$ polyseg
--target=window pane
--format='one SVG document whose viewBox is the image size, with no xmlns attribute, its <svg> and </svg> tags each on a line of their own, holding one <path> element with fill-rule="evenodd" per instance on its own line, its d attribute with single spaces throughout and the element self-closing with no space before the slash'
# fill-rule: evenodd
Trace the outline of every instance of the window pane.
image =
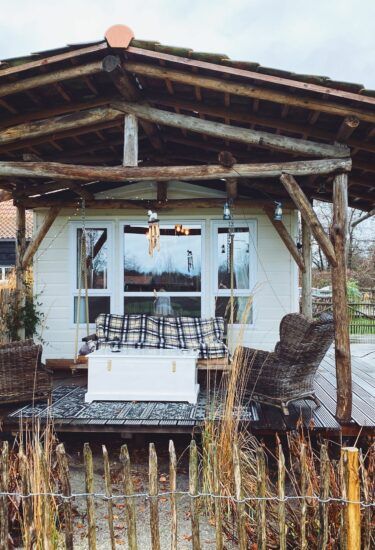
<svg viewBox="0 0 375 550">
<path fill-rule="evenodd" d="M 102 313 L 110 313 L 110 297 L 96 296 L 94 297 L 92 296 L 88 298 L 89 320 L 90 323 L 95 323 L 96 318 Z M 80 304 L 80 323 L 86 323 L 86 301 L 84 297 L 81 297 Z M 74 322 L 77 323 L 77 311 L 78 297 L 74 297 Z"/>
<path fill-rule="evenodd" d="M 250 260 L 250 252 L 249 227 L 235 227 L 233 235 L 233 289 L 249 289 L 250 282 L 249 278 Z M 218 260 L 218 289 L 231 289 L 230 265 L 231 261 L 231 238 L 229 234 L 229 228 L 218 228 L 217 248 Z"/>
<path fill-rule="evenodd" d="M 160 226 L 160 251 L 155 250 L 153 256 L 149 254 L 146 234 L 148 230 L 148 224 L 141 226 L 132 226 L 128 225 L 124 227 L 124 291 L 150 291 L 193 292 L 201 290 L 201 228 L 197 225 L 189 225 L 189 235 L 175 235 L 174 225 Z"/>
<path fill-rule="evenodd" d="M 233 304 L 233 316 L 235 324 L 251 324 L 253 319 L 252 306 L 252 297 L 234 297 Z M 230 297 L 217 297 L 215 304 L 215 315 L 218 316 L 224 317 L 227 323 L 231 322 L 230 321 L 231 315 L 231 301 Z"/>
<path fill-rule="evenodd" d="M 161 292 L 156 299 L 152 297 L 124 297 L 124 312 L 127 314 L 140 314 L 142 313 L 154 315 L 177 316 L 183 316 L 183 315 L 201 317 L 201 297 L 176 297 L 162 296 Z"/>
<path fill-rule="evenodd" d="M 107 278 L 108 266 L 108 246 L 107 229 L 99 228 L 88 228 L 86 231 L 86 242 L 85 259 L 81 259 L 82 228 L 77 230 L 77 290 L 80 286 L 83 290 L 85 287 L 84 272 L 84 265 L 83 261 L 86 261 L 87 269 L 87 284 L 89 289 L 104 289 L 108 288 Z"/>
</svg>

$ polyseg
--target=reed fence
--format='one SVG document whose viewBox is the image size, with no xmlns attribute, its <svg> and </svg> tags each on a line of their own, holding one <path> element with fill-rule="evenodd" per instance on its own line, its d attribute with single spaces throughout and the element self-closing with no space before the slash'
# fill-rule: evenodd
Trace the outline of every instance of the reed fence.
<svg viewBox="0 0 375 550">
<path fill-rule="evenodd" d="M 340 459 L 329 459 L 327 444 L 321 444 L 319 462 L 319 490 L 314 492 L 309 447 L 302 443 L 296 464 L 292 465 L 279 442 L 275 459 L 274 473 L 269 471 L 269 455 L 260 444 L 255 451 L 257 479 L 252 494 L 245 490 L 243 479 L 245 472 L 243 451 L 235 444 L 233 448 L 233 493 L 228 495 L 222 485 L 216 450 L 212 445 L 208 456 L 200 455 L 196 442 L 192 439 L 189 450 L 189 483 L 185 490 L 178 490 L 178 464 L 173 441 L 169 445 L 169 490 L 159 490 L 158 457 L 153 442 L 149 447 L 149 484 L 147 492 L 137 492 L 134 488 L 130 456 L 126 444 L 121 447 L 120 457 L 122 472 L 120 493 L 114 492 L 107 448 L 103 446 L 103 470 L 105 492 L 95 491 L 92 451 L 88 443 L 84 444 L 85 492 L 72 492 L 68 457 L 63 444 L 57 444 L 52 453 L 45 451 L 40 444 L 32 461 L 21 447 L 16 454 L 5 441 L 2 446 L 0 470 L 0 550 L 10 548 L 10 539 L 14 518 L 18 515 L 24 548 L 62 548 L 73 549 L 75 536 L 73 503 L 80 499 L 85 500 L 87 512 L 84 523 L 89 550 L 97 548 L 97 512 L 95 504 L 99 501 L 105 502 L 108 510 L 106 516 L 109 546 L 113 550 L 118 546 L 114 522 L 114 504 L 122 502 L 127 535 L 127 547 L 131 550 L 139 549 L 139 522 L 145 520 L 137 515 L 136 503 L 138 499 L 147 499 L 149 510 L 150 547 L 154 550 L 161 549 L 161 531 L 169 530 L 168 548 L 175 550 L 179 547 L 179 525 L 177 512 L 181 495 L 190 500 L 191 547 L 196 550 L 206 547 L 200 532 L 202 523 L 210 517 L 215 529 L 216 549 L 221 550 L 226 546 L 226 536 L 231 528 L 231 542 L 241 550 L 250 549 L 281 548 L 321 549 L 340 548 L 350 550 L 374 548 L 374 497 L 373 464 L 355 447 L 342 447 Z M 170 521 L 161 525 L 159 517 L 159 499 L 169 500 Z M 204 482 L 203 470 L 209 465 L 212 484 Z M 293 467 L 293 476 L 288 470 Z"/>
</svg>

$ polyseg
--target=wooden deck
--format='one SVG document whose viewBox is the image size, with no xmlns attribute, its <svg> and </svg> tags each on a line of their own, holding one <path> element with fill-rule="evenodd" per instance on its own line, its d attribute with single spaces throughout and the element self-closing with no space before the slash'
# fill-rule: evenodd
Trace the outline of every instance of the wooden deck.
<svg viewBox="0 0 375 550">
<path fill-rule="evenodd" d="M 2 422 L 3 431 L 11 431 L 17 429 L 21 419 L 26 423 L 36 417 L 44 423 L 49 416 L 53 418 L 56 430 L 62 432 L 176 433 L 185 433 L 200 429 L 205 419 L 212 415 L 212 410 L 217 410 L 213 403 L 220 404 L 224 400 L 221 392 L 209 390 L 203 380 L 197 404 L 157 402 L 94 402 L 88 405 L 83 401 L 86 389 L 85 378 L 81 376 L 58 381 L 53 393 L 52 403 L 49 407 L 45 401 L 34 405 L 26 404 L 3 413 Z M 329 352 L 322 362 L 316 378 L 316 393 L 322 405 L 317 408 L 313 402 L 302 400 L 289 406 L 290 415 L 286 416 L 277 408 L 246 401 L 240 412 L 242 421 L 258 434 L 269 434 L 294 430 L 300 418 L 304 425 L 316 431 L 335 434 L 354 435 L 360 433 L 374 433 L 375 425 L 375 377 L 367 373 L 362 362 L 353 357 L 353 409 L 351 422 L 342 427 L 335 418 L 336 394 L 334 356 Z"/>
</svg>

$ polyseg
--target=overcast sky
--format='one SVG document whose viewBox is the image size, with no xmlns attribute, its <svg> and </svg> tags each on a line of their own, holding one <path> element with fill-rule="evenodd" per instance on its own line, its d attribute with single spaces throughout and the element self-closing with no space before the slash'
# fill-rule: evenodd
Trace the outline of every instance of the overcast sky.
<svg viewBox="0 0 375 550">
<path fill-rule="evenodd" d="M 58 0 L 0 0 L 0 59 L 27 54 L 34 51 L 59 47 L 66 44 L 102 39 L 108 26 L 118 23 L 126 24 L 132 28 L 137 38 L 155 40 L 165 44 L 189 47 L 201 51 L 224 53 L 235 59 L 256 61 L 263 65 L 302 73 L 325 75 L 336 79 L 364 84 L 368 88 L 375 88 L 375 37 L 374 32 L 375 10 L 375 0 Z"/>
</svg>

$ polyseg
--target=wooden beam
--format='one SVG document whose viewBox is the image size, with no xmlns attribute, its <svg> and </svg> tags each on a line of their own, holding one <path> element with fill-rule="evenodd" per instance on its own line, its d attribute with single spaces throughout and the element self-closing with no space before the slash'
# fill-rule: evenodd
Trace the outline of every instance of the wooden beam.
<svg viewBox="0 0 375 550">
<path fill-rule="evenodd" d="M 274 228 L 275 228 L 281 239 L 294 259 L 298 266 L 303 273 L 305 270 L 305 266 L 302 258 L 300 254 L 294 241 L 290 235 L 286 227 L 282 221 L 275 220 L 273 211 L 267 206 L 264 210 Z"/>
<path fill-rule="evenodd" d="M 151 208 L 167 210 L 182 209 L 186 210 L 190 207 L 200 209 L 217 208 L 222 210 L 225 200 L 220 198 L 195 198 L 191 199 L 170 199 L 165 202 L 160 203 L 156 200 L 101 199 L 97 199 L 93 201 L 85 201 L 86 208 L 101 209 L 107 210 L 114 209 L 139 210 L 143 211 L 147 208 Z M 23 199 L 22 203 L 28 208 L 46 208 L 58 205 L 65 208 L 77 208 L 77 201 L 72 200 L 62 201 L 52 197 L 29 199 Z M 264 209 L 269 203 L 269 201 L 263 200 L 238 198 L 235 205 L 241 208 L 249 208 Z M 285 202 L 283 207 L 292 209 L 294 204 Z"/>
<path fill-rule="evenodd" d="M 300 89 L 306 91 L 321 93 L 326 96 L 349 99 L 360 103 L 375 104 L 375 98 L 371 96 L 367 96 L 363 94 L 350 92 L 332 87 L 306 82 L 306 80 L 296 80 L 288 78 L 271 75 L 257 71 L 257 72 L 231 66 L 230 64 L 220 64 L 189 58 L 186 54 L 182 55 L 174 55 L 162 52 L 158 50 L 149 50 L 132 46 L 128 46 L 127 51 L 132 54 L 138 55 L 144 58 L 150 58 L 181 65 L 184 67 L 190 67 L 195 73 L 198 69 L 202 69 L 218 73 L 221 78 L 223 74 L 230 76 L 241 77 L 253 81 L 261 81 L 286 87 Z"/>
<path fill-rule="evenodd" d="M 292 122 L 286 119 L 260 115 L 243 108 L 226 108 L 219 105 L 207 104 L 207 102 L 190 101 L 185 99 L 159 94 L 154 94 L 146 99 L 149 103 L 169 107 L 178 107 L 182 110 L 185 110 L 223 119 L 236 121 L 248 124 L 255 124 L 266 127 L 309 136 L 309 138 L 322 139 L 331 142 L 338 141 L 337 133 L 320 128 L 313 125 L 308 125 L 301 123 Z M 375 144 L 360 139 L 349 138 L 344 141 L 349 147 L 363 150 L 371 152 L 375 152 Z"/>
<path fill-rule="evenodd" d="M 130 76 L 123 69 L 120 58 L 117 56 L 109 55 L 104 58 L 102 62 L 103 71 L 107 73 L 123 98 L 129 101 L 138 101 L 141 97 L 141 92 L 133 83 Z M 153 147 L 158 150 L 162 150 L 162 142 L 158 130 L 155 125 L 143 120 L 141 124 L 144 131 L 148 137 Z"/>
<path fill-rule="evenodd" d="M 52 134 L 56 137 L 59 132 L 98 124 L 119 119 L 121 115 L 118 110 L 105 107 L 98 107 L 93 109 L 56 117 L 49 119 L 40 121 L 30 122 L 5 129 L 0 131 L 0 145 L 5 145 L 16 141 L 18 142 Z"/>
<path fill-rule="evenodd" d="M 360 122 L 357 117 L 349 116 L 347 116 L 342 122 L 336 136 L 337 141 L 347 141 L 347 140 L 356 128 L 359 126 Z"/>
<path fill-rule="evenodd" d="M 0 98 L 14 93 L 17 93 L 54 83 L 94 74 L 102 71 L 102 65 L 100 60 L 83 65 L 81 65 L 55 71 L 50 73 L 46 73 L 20 80 L 0 84 Z"/>
<path fill-rule="evenodd" d="M 22 264 L 22 269 L 27 269 L 30 265 L 35 254 L 44 238 L 61 210 L 61 206 L 53 206 L 46 215 L 43 221 L 36 234 L 30 243 L 23 257 Z"/>
<path fill-rule="evenodd" d="M 4 202 L 12 199 L 12 193 L 9 191 L 0 189 L 0 202 Z M 1 181 L 0 184 L 1 186 Z"/>
<path fill-rule="evenodd" d="M 125 116 L 124 121 L 124 141 L 123 162 L 123 166 L 134 167 L 138 166 L 138 124 L 137 117 L 131 114 Z"/>
<path fill-rule="evenodd" d="M 294 106 L 344 117 L 349 116 L 353 116 L 368 122 L 375 122 L 375 112 L 371 110 L 358 108 L 340 103 L 325 100 L 302 97 L 289 93 L 281 92 L 273 89 L 263 88 L 245 83 L 239 82 L 229 81 L 222 78 L 203 76 L 196 73 L 186 72 L 159 66 L 130 61 L 125 61 L 125 69 L 136 74 L 141 74 L 151 78 L 168 79 L 175 82 L 178 82 L 226 93 L 278 103 L 284 105 Z"/>
<path fill-rule="evenodd" d="M 296 206 L 299 210 L 302 217 L 309 226 L 312 233 L 332 266 L 337 265 L 337 262 L 333 246 L 326 234 L 319 220 L 308 199 L 295 179 L 289 172 L 289 174 L 283 173 L 280 179 Z"/>
<path fill-rule="evenodd" d="M 316 160 L 274 163 L 244 164 L 236 164 L 229 168 L 219 165 L 127 167 L 120 166 L 112 167 L 90 166 L 57 163 L 53 162 L 32 162 L 0 161 L 0 177 L 17 177 L 63 179 L 69 179 L 83 181 L 93 181 L 97 180 L 113 182 L 126 180 L 145 181 L 161 180 L 166 181 L 173 179 L 188 180 L 208 180 L 218 178 L 234 178 L 238 177 L 257 178 L 279 177 L 283 174 L 287 178 L 289 174 L 300 176 L 318 173 L 327 174 L 350 171 L 351 165 L 351 159 L 325 159 Z"/>
<path fill-rule="evenodd" d="M 51 56 L 39 58 L 39 59 L 19 65 L 2 68 L 0 72 L 0 78 L 5 76 L 14 75 L 18 75 L 23 72 L 41 67 L 48 67 L 55 63 L 68 60 L 73 60 L 78 57 L 85 55 L 99 52 L 108 48 L 107 44 L 104 40 L 102 43 L 68 51 L 63 53 Z"/>
<path fill-rule="evenodd" d="M 372 217 L 375 216 L 375 208 L 373 209 L 362 216 L 356 220 L 351 224 L 352 229 L 353 228 L 367 219 Z"/>
<path fill-rule="evenodd" d="M 333 188 L 333 217 L 331 231 L 331 238 L 335 252 L 336 262 L 331 271 L 332 281 L 332 300 L 335 329 L 335 352 L 337 387 L 337 399 L 336 416 L 340 422 L 350 422 L 352 410 L 352 383 L 349 326 L 349 319 L 347 303 L 347 275 L 346 244 L 348 228 L 347 203 L 347 176 L 342 174 L 335 177 Z"/>
<path fill-rule="evenodd" d="M 301 223 L 302 225 L 302 257 L 305 268 L 302 272 L 301 281 L 302 285 L 301 294 L 301 313 L 311 320 L 313 316 L 312 309 L 312 242 L 312 237 L 310 227 L 302 217 Z"/>
<path fill-rule="evenodd" d="M 111 102 L 111 106 L 124 112 L 133 114 L 144 120 L 147 120 L 159 124 L 185 129 L 194 132 L 213 136 L 225 140 L 234 141 L 287 152 L 299 153 L 311 156 L 326 157 L 347 157 L 350 153 L 349 147 L 339 145 L 332 145 L 317 143 L 310 141 L 254 130 L 247 129 L 216 122 L 201 119 L 196 117 L 174 113 L 139 104 L 121 101 Z"/>
</svg>

